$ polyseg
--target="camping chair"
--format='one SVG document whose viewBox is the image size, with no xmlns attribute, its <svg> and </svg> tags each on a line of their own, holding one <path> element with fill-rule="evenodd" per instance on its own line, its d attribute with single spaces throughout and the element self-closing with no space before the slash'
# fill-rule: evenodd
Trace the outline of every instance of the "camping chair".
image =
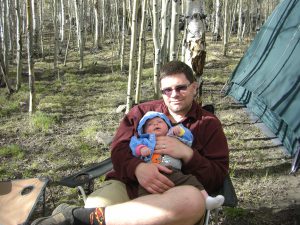
<svg viewBox="0 0 300 225">
<path fill-rule="evenodd" d="M 45 191 L 48 179 L 44 177 L 40 178 L 36 178 L 5 181 L 0 181 L 0 225 L 6 225 L 27 224 L 27 223 L 41 197 L 44 204 L 45 204 Z M 44 210 L 45 209 L 45 205 L 43 205 Z"/>
<path fill-rule="evenodd" d="M 86 195 L 92 193 L 94 184 L 94 179 L 99 177 L 105 174 L 113 168 L 111 158 L 108 158 L 103 161 L 95 165 L 88 168 L 82 170 L 59 181 L 59 184 L 65 186 L 73 188 L 78 188 L 82 196 L 85 203 L 87 197 Z M 227 175 L 225 179 L 222 187 L 215 193 L 211 195 L 214 196 L 221 194 L 225 197 L 225 201 L 223 205 L 229 207 L 233 207 L 237 206 L 237 202 L 238 202 L 234 187 L 232 183 L 229 175 Z M 214 105 L 206 105 L 202 108 L 213 113 L 215 112 Z M 204 218 L 205 220 L 205 225 L 208 225 L 210 216 L 210 210 L 207 210 Z"/>
<path fill-rule="evenodd" d="M 94 166 L 84 169 L 70 176 L 66 177 L 59 181 L 59 184 L 65 186 L 73 188 L 78 188 L 81 195 L 82 195 L 84 202 L 86 201 L 86 195 L 92 192 L 93 189 L 94 179 L 99 177 L 110 171 L 113 167 L 111 160 L 111 158 L 108 158 Z M 224 181 L 223 185 L 220 190 L 211 195 L 215 196 L 219 194 L 223 195 L 225 197 L 225 201 L 223 205 L 229 207 L 233 207 L 237 206 L 237 197 L 232 183 L 229 175 L 227 175 Z M 210 213 L 207 209 L 205 217 L 205 224 L 207 225 L 209 221 Z M 87 186 L 89 188 L 83 188 Z"/>
</svg>

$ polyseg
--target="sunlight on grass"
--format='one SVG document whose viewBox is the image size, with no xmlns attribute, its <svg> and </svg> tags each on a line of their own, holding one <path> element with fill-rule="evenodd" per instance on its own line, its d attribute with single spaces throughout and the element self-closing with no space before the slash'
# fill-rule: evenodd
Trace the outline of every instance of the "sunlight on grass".
<svg viewBox="0 0 300 225">
<path fill-rule="evenodd" d="M 34 126 L 35 129 L 45 132 L 48 132 L 50 128 L 52 128 L 55 123 L 56 125 L 56 118 L 54 117 L 41 112 L 35 112 L 37 113 L 33 114 L 31 118 L 30 117 L 33 126 Z"/>
<path fill-rule="evenodd" d="M 18 159 L 22 159 L 24 157 L 24 153 L 22 149 L 20 148 L 21 147 L 15 144 L 11 144 L 13 145 L 9 145 L 0 147 L 0 157 L 10 157 Z"/>
<path fill-rule="evenodd" d="M 95 136 L 97 132 L 97 127 L 95 125 L 93 126 L 94 125 L 87 127 L 82 130 L 79 135 L 87 139 L 93 139 Z"/>
</svg>

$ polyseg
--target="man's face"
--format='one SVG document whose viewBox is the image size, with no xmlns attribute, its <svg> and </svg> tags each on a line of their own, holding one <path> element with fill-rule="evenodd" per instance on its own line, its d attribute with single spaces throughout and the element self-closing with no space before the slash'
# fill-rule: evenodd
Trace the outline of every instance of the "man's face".
<svg viewBox="0 0 300 225">
<path fill-rule="evenodd" d="M 159 117 L 154 117 L 156 118 L 149 119 L 144 126 L 144 133 L 153 133 L 157 135 L 158 136 L 165 136 L 167 134 L 168 130 L 168 126 L 166 122 L 161 118 Z"/>
<path fill-rule="evenodd" d="M 188 111 L 189 111 L 193 101 L 195 95 L 197 90 L 197 83 L 195 82 L 191 84 L 186 78 L 184 74 L 183 73 L 172 76 L 168 76 L 162 79 L 161 82 L 161 90 L 163 90 L 163 94 L 162 94 L 164 101 L 168 108 L 171 114 L 174 113 L 183 116 L 185 116 Z"/>
</svg>

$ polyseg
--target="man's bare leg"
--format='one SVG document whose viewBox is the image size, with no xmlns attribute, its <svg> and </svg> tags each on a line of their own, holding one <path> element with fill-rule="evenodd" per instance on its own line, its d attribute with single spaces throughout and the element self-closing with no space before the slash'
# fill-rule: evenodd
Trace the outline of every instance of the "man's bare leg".
<svg viewBox="0 0 300 225">
<path fill-rule="evenodd" d="M 200 191 L 196 188 L 192 186 L 177 186 L 161 194 L 153 194 L 141 197 L 125 203 L 106 207 L 105 212 L 105 220 L 107 225 L 162 225 L 162 224 L 169 225 L 194 225 L 204 215 L 205 209 L 204 198 Z"/>
</svg>

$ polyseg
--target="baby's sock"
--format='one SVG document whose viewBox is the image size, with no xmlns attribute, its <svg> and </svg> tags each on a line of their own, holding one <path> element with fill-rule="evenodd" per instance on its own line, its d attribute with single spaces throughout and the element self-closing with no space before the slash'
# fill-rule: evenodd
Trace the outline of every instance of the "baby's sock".
<svg viewBox="0 0 300 225">
<path fill-rule="evenodd" d="M 208 196 L 206 199 L 206 208 L 207 210 L 211 210 L 219 207 L 224 203 L 224 197 L 225 196 L 219 195 L 215 197 Z"/>
</svg>

